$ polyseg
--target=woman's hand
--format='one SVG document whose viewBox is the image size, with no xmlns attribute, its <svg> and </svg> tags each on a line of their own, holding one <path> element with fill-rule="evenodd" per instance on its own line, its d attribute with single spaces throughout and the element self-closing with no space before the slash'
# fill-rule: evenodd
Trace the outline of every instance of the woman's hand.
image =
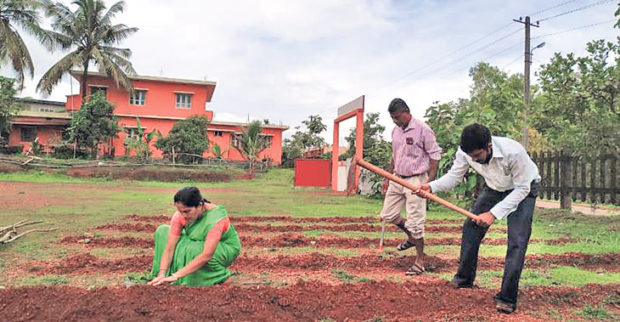
<svg viewBox="0 0 620 322">
<path fill-rule="evenodd" d="M 148 285 L 157 286 L 159 285 L 171 283 L 178 280 L 178 276 L 174 273 L 170 276 L 159 276 L 153 280 L 148 283 Z"/>
</svg>

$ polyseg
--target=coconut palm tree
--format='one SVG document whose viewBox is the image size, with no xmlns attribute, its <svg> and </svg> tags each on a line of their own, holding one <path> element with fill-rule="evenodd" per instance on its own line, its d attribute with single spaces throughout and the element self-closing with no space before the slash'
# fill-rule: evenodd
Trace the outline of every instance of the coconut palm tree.
<svg viewBox="0 0 620 322">
<path fill-rule="evenodd" d="M 24 41 L 18 32 L 17 26 L 28 32 L 40 38 L 43 37 L 43 31 L 39 25 L 39 15 L 37 11 L 39 5 L 39 1 L 23 0 L 0 0 L 0 65 L 8 61 L 17 75 L 17 80 L 19 89 L 23 89 L 23 81 L 27 72 L 32 78 L 34 74 L 34 65 L 32 59 Z"/>
<path fill-rule="evenodd" d="M 100 72 L 112 77 L 117 85 L 124 88 L 128 91 L 132 91 L 132 83 L 127 74 L 136 74 L 130 60 L 131 49 L 113 47 L 139 29 L 121 24 L 112 24 L 112 18 L 125 9 L 125 1 L 118 1 L 108 9 L 102 0 L 75 0 L 71 3 L 77 6 L 77 10 L 73 11 L 62 3 L 44 0 L 46 16 L 52 18 L 52 31 L 47 31 L 49 44 L 58 48 L 71 51 L 57 62 L 46 72 L 38 83 L 37 90 L 49 94 L 55 85 L 61 81 L 63 75 L 68 72 L 74 67 L 81 67 L 82 71 L 81 87 L 82 101 L 86 100 L 88 71 L 92 63 L 96 65 Z"/>
<path fill-rule="evenodd" d="M 268 148 L 267 141 L 268 140 L 265 136 L 261 135 L 262 127 L 260 121 L 253 121 L 248 124 L 248 126 L 242 129 L 242 133 L 237 136 L 237 144 L 233 146 L 243 155 L 249 160 L 249 171 L 253 172 L 254 168 L 254 164 L 260 152 Z"/>
</svg>

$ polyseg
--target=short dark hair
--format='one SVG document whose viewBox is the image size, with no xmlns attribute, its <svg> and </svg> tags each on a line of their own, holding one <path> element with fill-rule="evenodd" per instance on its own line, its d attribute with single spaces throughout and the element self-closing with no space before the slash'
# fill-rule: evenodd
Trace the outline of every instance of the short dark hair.
<svg viewBox="0 0 620 322">
<path fill-rule="evenodd" d="M 463 129 L 460 140 L 460 147 L 462 151 L 468 154 L 478 149 L 486 149 L 491 141 L 491 135 L 490 131 L 486 126 L 476 123 L 469 125 Z"/>
<path fill-rule="evenodd" d="M 410 112 L 410 110 L 408 106 L 405 101 L 400 98 L 394 98 L 390 103 L 388 109 L 389 113 L 402 112 Z"/>
<path fill-rule="evenodd" d="M 198 188 L 194 187 L 185 187 L 177 192 L 174 196 L 174 204 L 179 202 L 188 207 L 196 207 L 202 204 L 206 203 L 210 203 L 208 200 L 203 198 Z"/>
</svg>

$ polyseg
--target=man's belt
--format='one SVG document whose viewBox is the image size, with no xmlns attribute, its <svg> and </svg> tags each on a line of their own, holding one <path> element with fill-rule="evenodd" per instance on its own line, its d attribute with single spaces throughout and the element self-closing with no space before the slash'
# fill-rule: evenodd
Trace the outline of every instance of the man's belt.
<svg viewBox="0 0 620 322">
<path fill-rule="evenodd" d="M 398 174 L 394 174 L 398 177 L 402 179 L 408 179 L 419 175 L 420 174 L 416 174 L 407 176 L 400 175 Z"/>
</svg>

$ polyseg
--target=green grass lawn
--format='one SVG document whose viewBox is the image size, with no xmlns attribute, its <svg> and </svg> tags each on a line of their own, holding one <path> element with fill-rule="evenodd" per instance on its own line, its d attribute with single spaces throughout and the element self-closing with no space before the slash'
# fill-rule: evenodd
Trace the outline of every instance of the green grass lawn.
<svg viewBox="0 0 620 322">
<path fill-rule="evenodd" d="M 382 204 L 381 200 L 333 195 L 326 189 L 293 187 L 293 171 L 289 169 L 274 169 L 267 173 L 259 175 L 256 179 L 217 183 L 191 182 L 166 182 L 114 181 L 102 179 L 80 179 L 58 174 L 39 172 L 0 174 L 0 182 L 28 183 L 26 191 L 22 191 L 23 195 L 29 195 L 32 189 L 45 198 L 59 201 L 50 205 L 36 206 L 20 204 L 21 194 L 0 196 L 0 201 L 8 205 L 16 204 L 21 206 L 0 208 L 0 226 L 6 226 L 22 219 L 41 220 L 45 222 L 41 227 L 59 227 L 56 232 L 30 234 L 9 245 L 0 245 L 0 274 L 4 275 L 19 265 L 34 260 L 49 260 L 67 257 L 77 251 L 75 246 L 56 244 L 60 236 L 79 235 L 98 225 L 120 221 L 126 215 L 135 213 L 140 215 L 169 214 L 174 212 L 172 201 L 174 190 L 193 184 L 202 189 L 220 189 L 204 195 L 213 202 L 224 205 L 232 216 L 260 216 L 287 215 L 295 217 L 311 216 L 315 217 L 328 216 L 378 216 Z M 534 217 L 532 238 L 551 239 L 565 237 L 582 239 L 578 242 L 561 245 L 534 243 L 528 249 L 529 254 L 559 254 L 568 252 L 597 253 L 620 253 L 620 216 L 604 217 L 590 217 L 559 210 L 537 210 Z M 582 285 L 586 283 L 620 283 L 620 274 L 591 272 L 568 267 L 557 267 L 547 271 L 528 271 L 523 278 L 523 285 Z M 56 285 L 66 284 L 77 277 L 50 276 L 20 276 L 19 285 L 49 284 Z M 377 232 L 331 232 L 319 230 L 298 232 L 310 238 L 325 235 L 355 238 L 365 237 L 378 238 L 380 228 L 377 224 Z M 427 254 L 458 258 L 459 245 L 428 246 Z M 426 218 L 431 219 L 464 219 L 463 216 L 432 204 Z M 480 256 L 504 257 L 506 245 L 482 245 Z M 359 256 L 357 249 L 321 249 L 322 253 L 344 257 Z M 501 277 L 501 272 L 481 272 L 480 280 L 483 285 L 495 285 Z M 279 248 L 278 254 L 292 255 L 315 252 L 315 248 Z M 102 257 L 124 251 L 118 250 L 95 249 L 89 252 Z M 94 280 L 88 285 L 103 285 L 108 277 L 89 276 Z M 460 237 L 460 233 L 452 234 L 429 234 L 427 238 Z M 505 238 L 505 233 L 490 231 L 487 238 Z M 386 238 L 399 238 L 404 234 L 387 233 Z M 139 254 L 143 251 L 126 250 L 127 255 Z M 340 278 L 349 279 L 341 272 L 331 272 Z M 500 227 L 507 225 L 504 219 L 495 224 Z M 117 233 L 100 232 L 99 235 L 117 235 Z M 126 233 L 129 237 L 138 234 Z"/>
</svg>

